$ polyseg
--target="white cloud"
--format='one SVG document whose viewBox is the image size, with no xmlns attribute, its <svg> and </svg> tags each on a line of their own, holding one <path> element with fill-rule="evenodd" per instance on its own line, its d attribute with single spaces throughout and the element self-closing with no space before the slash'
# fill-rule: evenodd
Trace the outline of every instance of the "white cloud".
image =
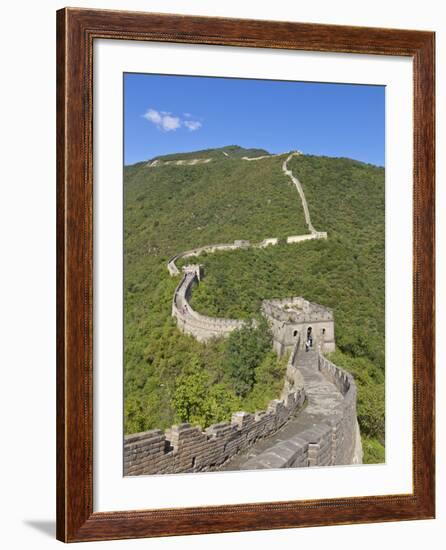
<svg viewBox="0 0 446 550">
<path fill-rule="evenodd" d="M 164 115 L 162 119 L 162 126 L 165 131 L 170 131 L 178 129 L 181 125 L 181 120 L 177 117 L 172 116 L 168 115 Z"/>
<path fill-rule="evenodd" d="M 150 107 L 143 116 L 147 120 L 155 125 L 159 129 L 166 132 L 171 131 L 175 131 L 182 126 L 186 127 L 190 131 L 195 131 L 202 127 L 202 123 L 195 120 L 190 120 L 191 114 L 189 113 L 183 113 L 183 116 L 189 120 L 183 120 L 178 116 L 174 116 L 171 112 L 165 111 L 159 111 Z"/>
<path fill-rule="evenodd" d="M 171 116 L 171 114 L 167 112 L 163 111 L 158 111 L 155 109 L 150 108 L 143 116 L 145 118 L 149 121 L 156 125 L 160 129 L 167 131 L 173 131 L 177 129 L 181 126 L 181 121 L 179 117 Z"/>
<path fill-rule="evenodd" d="M 162 123 L 162 118 L 161 114 L 157 111 L 153 109 L 149 109 L 143 116 L 148 120 L 152 122 L 157 125 Z"/>
<path fill-rule="evenodd" d="M 195 131 L 201 128 L 202 124 L 201 122 L 192 120 L 186 120 L 185 122 L 184 120 L 184 125 L 191 131 Z"/>
</svg>

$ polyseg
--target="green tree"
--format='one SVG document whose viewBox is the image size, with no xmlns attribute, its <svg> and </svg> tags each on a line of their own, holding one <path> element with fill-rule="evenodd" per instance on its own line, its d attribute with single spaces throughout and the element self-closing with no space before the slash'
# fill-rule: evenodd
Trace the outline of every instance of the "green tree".
<svg viewBox="0 0 446 550">
<path fill-rule="evenodd" d="M 189 422 L 200 425 L 205 423 L 206 415 L 206 403 L 207 391 L 209 383 L 209 376 L 206 371 L 202 368 L 197 360 L 193 360 L 183 373 L 177 378 L 176 387 L 173 398 L 173 403 L 178 421 L 183 422 Z"/>
<path fill-rule="evenodd" d="M 284 356 L 279 359 L 274 351 L 270 350 L 264 357 L 260 364 L 256 369 L 256 381 L 252 390 L 246 397 L 243 405 L 243 409 L 252 412 L 264 410 L 270 400 L 279 396 L 283 385 L 288 356 Z"/>
<path fill-rule="evenodd" d="M 177 421 L 200 425 L 203 429 L 214 423 L 230 419 L 231 415 L 238 407 L 239 401 L 230 389 L 226 387 L 223 383 L 211 384 L 211 378 L 207 371 L 195 360 L 190 365 L 183 374 L 178 377 L 176 389 L 174 395 L 173 402 L 176 412 Z"/>
<path fill-rule="evenodd" d="M 204 409 L 203 427 L 206 427 L 212 424 L 230 419 L 233 412 L 240 408 L 240 401 L 224 384 L 220 383 L 218 384 L 212 385 L 205 400 L 203 409 Z"/>
<path fill-rule="evenodd" d="M 232 332 L 229 337 L 223 368 L 228 373 L 235 391 L 236 395 L 243 397 L 253 388 L 256 380 L 256 369 L 259 365 L 265 356 L 270 351 L 272 344 L 272 336 L 265 318 L 258 319 L 257 326 L 247 324 L 238 330 Z"/>
</svg>

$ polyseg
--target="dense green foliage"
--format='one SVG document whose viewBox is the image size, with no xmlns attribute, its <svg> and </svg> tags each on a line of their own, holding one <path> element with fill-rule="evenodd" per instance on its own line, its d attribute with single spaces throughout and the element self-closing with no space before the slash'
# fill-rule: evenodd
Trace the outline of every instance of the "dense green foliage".
<svg viewBox="0 0 446 550">
<path fill-rule="evenodd" d="M 213 161 L 206 165 L 148 168 L 142 163 L 125 168 L 125 430 L 130 433 L 157 427 L 164 428 L 176 421 L 188 420 L 204 426 L 228 418 L 233 410 L 259 410 L 280 393 L 287 358 L 279 361 L 272 351 L 267 331 L 247 329 L 235 333 L 227 340 L 201 344 L 178 331 L 170 316 L 171 300 L 179 278 L 169 278 L 165 264 L 172 254 L 200 245 L 244 239 L 254 242 L 270 237 L 279 237 L 283 242 L 274 247 L 201 255 L 205 276 L 193 294 L 192 303 L 196 310 L 209 315 L 248 319 L 258 314 L 262 299 L 297 295 L 334 308 L 337 350 L 332 360 L 354 374 L 358 384 L 358 414 L 364 445 L 365 461 L 376 462 L 384 459 L 384 169 L 346 159 L 305 156 L 293 158 L 289 166 L 302 182 L 314 226 L 319 230 L 328 232 L 328 240 L 286 245 L 283 240 L 286 236 L 306 233 L 302 209 L 295 190 L 280 169 L 284 156 L 247 163 L 212 151 Z M 249 154 L 240 149 L 238 156 L 256 156 L 264 151 Z M 193 152 L 191 158 L 203 157 L 202 152 Z"/>
<path fill-rule="evenodd" d="M 377 440 L 372 438 L 362 438 L 363 456 L 363 464 L 374 464 L 381 463 L 385 462 L 385 449 L 383 445 Z"/>
<path fill-rule="evenodd" d="M 237 396 L 245 397 L 253 388 L 256 381 L 256 370 L 271 349 L 273 341 L 269 328 L 265 319 L 261 319 L 257 328 L 247 325 L 238 330 L 231 333 L 228 339 L 226 352 L 223 364 L 224 371 L 228 373 L 235 392 Z"/>
<path fill-rule="evenodd" d="M 184 417 L 188 399 L 200 401 L 200 406 L 189 414 L 204 424 L 229 418 L 228 411 L 263 409 L 270 399 L 277 397 L 283 375 L 283 361 L 268 353 L 257 367 L 255 385 L 244 397 L 239 397 L 222 366 L 229 361 L 227 342 L 215 342 L 204 345 L 178 331 L 171 317 L 171 302 L 178 279 L 169 277 L 166 266 L 167 260 L 174 254 L 196 246 L 245 238 L 257 241 L 273 236 L 283 236 L 305 231 L 303 212 L 294 189 L 281 171 L 278 157 L 250 163 L 222 156 L 208 165 L 148 167 L 143 162 L 124 168 L 125 211 L 124 222 L 125 269 L 124 273 L 125 355 L 124 389 L 125 395 L 125 432 L 132 433 L 156 427 L 165 428 Z M 182 382 L 191 382 L 197 369 L 206 371 L 200 381 L 210 398 L 205 406 L 200 399 L 181 395 Z M 247 150 L 238 150 L 238 156 L 250 156 Z"/>
<path fill-rule="evenodd" d="M 264 408 L 270 399 L 277 396 L 283 383 L 286 365 L 286 359 L 279 360 L 271 350 L 272 336 L 265 321 L 260 321 L 258 328 L 248 326 L 233 332 L 222 346 L 224 350 L 217 377 L 210 372 L 207 364 L 202 364 L 194 357 L 191 362 L 185 365 L 176 382 L 172 402 L 175 413 L 175 420 L 181 422 L 189 422 L 205 427 L 223 420 L 228 420 L 233 412 L 241 408 L 253 412 Z"/>
<path fill-rule="evenodd" d="M 176 415 L 176 419 L 181 422 L 190 422 L 201 426 L 206 427 L 215 422 L 228 418 L 239 404 L 239 400 L 235 398 L 230 386 L 223 383 L 211 384 L 211 378 L 208 372 L 204 366 L 199 364 L 195 358 L 190 365 L 186 365 L 176 382 L 176 387 L 172 402 Z"/>
</svg>

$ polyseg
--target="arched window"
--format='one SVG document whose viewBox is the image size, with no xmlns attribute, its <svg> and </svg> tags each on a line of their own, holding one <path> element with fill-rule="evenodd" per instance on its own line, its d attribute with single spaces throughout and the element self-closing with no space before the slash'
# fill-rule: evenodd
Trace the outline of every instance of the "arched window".
<svg viewBox="0 0 446 550">
<path fill-rule="evenodd" d="M 293 335 L 295 338 L 298 334 L 298 331 L 296 330 L 294 330 Z"/>
</svg>

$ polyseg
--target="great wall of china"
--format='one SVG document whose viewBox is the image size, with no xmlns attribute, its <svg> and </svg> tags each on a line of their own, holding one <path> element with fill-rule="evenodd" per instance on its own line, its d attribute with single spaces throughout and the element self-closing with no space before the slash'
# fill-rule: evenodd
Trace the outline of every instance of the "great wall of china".
<svg viewBox="0 0 446 550">
<path fill-rule="evenodd" d="M 230 421 L 212 425 L 203 432 L 200 427 L 183 424 L 173 426 L 165 432 L 157 429 L 126 436 L 124 443 L 124 475 L 137 475 L 226 470 L 319 466 L 362 463 L 362 449 L 356 414 L 356 386 L 352 376 L 329 361 L 323 354 L 335 350 L 334 322 L 332 310 L 308 301 L 301 297 L 292 297 L 287 299 L 263 301 L 261 311 L 268 322 L 272 332 L 274 349 L 279 356 L 290 353 L 281 397 L 270 402 L 266 410 L 254 413 L 235 412 Z M 193 310 L 190 301 L 193 287 L 199 284 L 202 276 L 201 266 L 196 263 L 183 266 L 182 275 L 172 300 L 172 314 L 180 330 L 203 342 L 213 338 L 224 337 L 244 325 L 245 321 L 205 316 Z M 222 250 L 233 250 L 254 247 L 261 248 L 278 244 L 278 238 L 268 238 L 257 244 L 242 240 L 233 243 L 208 245 L 177 254 L 168 261 L 167 267 L 171 277 L 181 274 L 176 262 L 188 258 L 197 257 L 204 252 L 211 253 Z M 301 152 L 291 152 L 283 162 L 282 170 L 296 188 L 302 203 L 308 234 L 287 237 L 288 244 L 315 239 L 327 239 L 327 234 L 314 229 L 301 183 L 288 167 L 288 162 Z M 165 164 L 190 165 L 212 161 L 212 159 L 193 159 L 186 161 L 153 161 L 148 167 L 159 167 Z M 270 156 L 242 158 L 251 161 L 261 160 Z M 306 345 L 309 335 L 313 343 L 310 349 Z"/>
</svg>

